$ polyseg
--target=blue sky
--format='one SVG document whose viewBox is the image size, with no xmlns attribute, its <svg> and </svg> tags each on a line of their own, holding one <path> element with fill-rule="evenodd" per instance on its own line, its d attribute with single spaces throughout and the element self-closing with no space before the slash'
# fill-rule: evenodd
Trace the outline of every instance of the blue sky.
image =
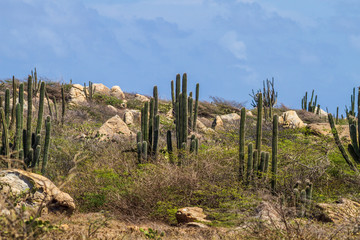
<svg viewBox="0 0 360 240">
<path fill-rule="evenodd" d="M 0 0 L 0 80 L 14 76 L 22 79 L 28 75 L 33 67 L 37 67 L 40 76 L 67 81 L 71 78 L 75 83 L 94 82 L 101 82 L 108 86 L 119 85 L 124 91 L 151 94 L 153 85 L 158 85 L 160 97 L 170 98 L 170 81 L 175 78 L 176 73 L 188 72 L 189 89 L 195 89 L 195 84 L 199 81 L 201 99 L 208 100 L 211 95 L 246 103 L 250 107 L 250 90 L 260 88 L 264 79 L 274 77 L 279 96 L 278 102 L 293 108 L 299 108 L 301 99 L 305 92 L 315 89 L 321 106 L 334 112 L 337 105 L 342 109 L 348 105 L 352 88 L 360 85 L 360 0 L 305 0 L 299 1 L 275 0 L 81 0 Z"/>
</svg>

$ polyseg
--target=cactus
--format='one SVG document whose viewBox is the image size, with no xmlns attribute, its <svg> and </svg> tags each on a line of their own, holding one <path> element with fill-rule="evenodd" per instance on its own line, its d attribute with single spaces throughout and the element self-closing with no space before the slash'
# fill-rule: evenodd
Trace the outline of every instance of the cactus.
<svg viewBox="0 0 360 240">
<path fill-rule="evenodd" d="M 44 151 L 43 158 L 42 167 L 41 171 L 43 175 L 45 172 L 47 162 L 48 158 L 49 151 L 50 145 L 50 139 L 51 127 L 51 123 L 50 116 L 47 116 L 45 126 L 46 124 L 46 131 L 45 140 Z"/>
<path fill-rule="evenodd" d="M 27 120 L 26 139 L 26 143 L 24 146 L 24 155 L 26 164 L 29 164 L 29 161 L 28 156 L 32 154 L 29 154 L 29 153 L 31 146 L 31 142 L 32 124 L 32 78 L 33 77 L 29 76 L 28 81 L 28 87 L 27 91 L 28 95 L 28 103 Z"/>
<path fill-rule="evenodd" d="M 24 104 L 24 85 L 22 82 L 19 86 L 19 96 L 20 112 L 21 113 L 20 115 L 21 119 L 20 117 L 20 128 L 22 131 L 23 127 L 23 120 Z"/>
<path fill-rule="evenodd" d="M 65 96 L 63 84 L 61 87 L 62 103 L 62 113 L 61 122 L 63 126 L 64 121 L 66 106 Z"/>
<path fill-rule="evenodd" d="M 45 88 L 45 96 L 47 100 L 49 112 L 50 117 L 52 117 L 53 116 L 52 111 L 52 110 L 49 97 Z"/>
<path fill-rule="evenodd" d="M 157 158 L 158 148 L 159 131 L 161 130 L 159 129 L 160 123 L 160 116 L 158 115 L 157 114 L 155 118 L 154 131 L 153 146 L 152 153 L 155 157 L 155 159 Z"/>
<path fill-rule="evenodd" d="M 263 82 L 263 101 L 264 109 L 265 110 L 268 109 L 267 115 L 264 111 L 265 119 L 266 119 L 269 117 L 271 120 L 273 113 L 273 108 L 276 104 L 277 102 L 277 97 L 278 95 L 274 88 L 274 78 L 272 78 L 272 81 L 266 79 L 266 83 L 264 80 Z"/>
<path fill-rule="evenodd" d="M 339 149 L 343 157 L 349 166 L 353 171 L 358 172 L 358 170 L 354 164 L 350 159 L 343 146 L 341 142 L 337 131 L 335 125 L 332 114 L 328 114 L 328 118 L 330 126 L 331 127 L 335 142 Z M 352 141 L 354 144 L 354 146 L 353 147 L 350 143 L 349 146 L 349 151 L 353 159 L 357 162 L 358 158 L 355 152 L 351 152 L 354 147 L 355 145 L 356 147 L 356 136 L 354 140 L 354 132 L 356 135 L 356 130 L 351 130 L 351 128 L 353 129 L 354 127 L 354 125 L 352 125 L 353 127 L 350 127 L 350 132 L 351 137 Z M 353 132 L 352 136 L 351 133 L 351 132 Z"/>
<path fill-rule="evenodd" d="M 338 124 L 339 120 L 339 107 L 337 107 L 336 114 L 336 124 Z"/>
<path fill-rule="evenodd" d="M 239 180 L 243 180 L 244 176 L 244 172 L 245 156 L 245 129 L 246 113 L 246 109 L 242 107 L 241 112 L 240 126 L 239 133 Z"/>
<path fill-rule="evenodd" d="M 19 152 L 21 147 L 22 133 L 22 127 L 21 122 L 22 118 L 21 115 L 22 115 L 21 111 L 21 107 L 19 103 L 17 103 L 16 106 L 16 125 L 15 142 L 15 158 L 18 159 L 19 157 Z"/>
<path fill-rule="evenodd" d="M 266 178 L 267 176 L 269 164 L 270 154 L 269 152 L 266 152 L 265 157 L 265 163 L 264 170 L 263 173 L 264 171 Z"/>
<path fill-rule="evenodd" d="M 252 175 L 253 159 L 253 145 L 250 143 L 248 146 L 248 153 L 247 170 L 247 177 L 246 175 L 247 184 L 249 183 Z"/>
<path fill-rule="evenodd" d="M 307 185 L 305 190 L 306 192 L 306 198 L 309 202 L 312 198 L 312 195 L 313 185 L 310 181 L 310 180 L 307 179 L 306 181 L 306 185 Z"/>
<path fill-rule="evenodd" d="M 90 102 L 92 102 L 94 94 L 95 94 L 96 88 L 97 87 L 93 87 L 93 84 L 90 80 L 89 82 L 89 86 L 87 89 L 86 84 L 87 83 L 84 83 L 84 87 L 83 89 L 86 99 Z"/>
<path fill-rule="evenodd" d="M 277 181 L 276 182 L 277 174 L 277 160 L 278 142 L 278 116 L 276 115 L 274 115 L 273 120 L 273 127 L 272 146 L 272 171 L 271 188 L 274 193 L 276 189 L 276 185 Z"/>
<path fill-rule="evenodd" d="M 267 152 L 261 152 L 260 157 L 259 173 L 259 176 L 262 177 L 265 169 L 266 153 Z"/>
<path fill-rule="evenodd" d="M 12 80 L 12 86 L 13 90 L 12 97 L 13 97 L 12 100 L 12 105 L 11 118 L 10 127 L 8 128 L 12 128 L 12 126 L 13 126 L 15 122 L 16 108 L 17 89 L 17 85 L 15 81 L 15 77 L 13 75 Z"/>
<path fill-rule="evenodd" d="M 256 144 L 255 149 L 259 151 L 257 152 L 261 152 L 261 147 L 262 129 L 262 103 L 263 105 L 262 97 L 262 93 L 260 92 L 258 96 L 258 102 L 257 111 L 258 109 L 257 117 L 256 134 Z"/>
<path fill-rule="evenodd" d="M 39 105 L 38 114 L 37 125 L 36 130 L 36 134 L 39 134 L 41 130 L 42 126 L 43 116 L 44 104 L 45 86 L 45 82 L 41 82 L 40 93 Z"/>
<path fill-rule="evenodd" d="M 255 149 L 253 152 L 253 172 L 252 176 L 254 177 L 257 176 L 258 170 L 258 166 L 259 154 L 258 150 Z"/>
<path fill-rule="evenodd" d="M 5 115 L 4 109 L 1 106 L 0 110 L 2 129 L 3 127 L 3 134 L 2 138 L 3 150 L 5 152 L 3 152 L 7 159 L 9 159 L 10 155 L 9 138 L 8 127 Z M 10 166 L 10 163 L 9 164 Z"/>
<path fill-rule="evenodd" d="M 58 114 L 57 105 L 56 98 L 54 95 L 53 100 L 54 107 L 55 113 L 54 111 L 55 116 L 55 120 L 57 123 L 58 119 Z"/>
<path fill-rule="evenodd" d="M 174 163 L 173 158 L 173 153 L 172 138 L 171 132 L 169 129 L 167 132 L 167 150 L 169 155 L 169 159 L 170 163 Z"/>
<path fill-rule="evenodd" d="M 9 128 L 10 125 L 10 90 L 7 88 L 6 87 L 5 94 L 5 115 L 6 123 Z"/>
<path fill-rule="evenodd" d="M 198 113 L 198 109 L 199 95 L 199 83 L 197 83 L 196 86 L 195 101 L 194 113 L 193 122 L 193 131 L 196 131 L 197 117 Z"/>
<path fill-rule="evenodd" d="M 142 155 L 144 160 L 147 160 L 148 156 L 148 146 L 147 141 L 143 141 L 142 146 Z"/>
</svg>

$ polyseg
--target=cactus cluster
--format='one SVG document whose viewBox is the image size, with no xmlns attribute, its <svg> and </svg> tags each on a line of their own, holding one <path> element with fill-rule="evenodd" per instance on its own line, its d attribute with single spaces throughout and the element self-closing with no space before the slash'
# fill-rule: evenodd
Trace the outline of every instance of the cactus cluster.
<svg viewBox="0 0 360 240">
<path fill-rule="evenodd" d="M 274 85 L 274 78 L 271 79 L 273 80 L 266 79 L 266 81 L 263 81 L 263 98 L 264 116 L 266 121 L 268 118 L 271 119 L 273 115 L 273 108 L 276 104 L 277 102 L 277 98 L 278 94 L 279 93 L 275 92 Z"/>
<path fill-rule="evenodd" d="M 239 134 L 239 180 L 242 181 L 246 180 L 246 184 L 249 184 L 255 177 L 262 178 L 267 175 L 269 166 L 270 154 L 271 153 L 267 152 L 261 151 L 261 134 L 262 130 L 261 126 L 262 122 L 261 123 L 262 116 L 261 112 L 262 108 L 262 94 L 259 92 L 258 111 L 257 131 L 256 142 L 256 146 L 254 150 L 252 142 L 248 144 L 248 155 L 246 171 L 246 176 L 245 173 L 245 135 L 246 109 L 244 108 L 241 109 L 241 114 Z M 272 173 L 271 186 L 274 192 L 276 185 L 277 163 L 277 150 L 278 128 L 278 116 L 274 114 L 273 119 L 273 133 L 272 156 Z"/>
<path fill-rule="evenodd" d="M 314 98 L 314 90 L 312 90 L 312 92 L 311 97 L 309 103 L 308 100 L 308 93 L 306 92 L 304 97 L 302 99 L 301 103 L 302 109 L 307 111 L 310 112 L 318 114 L 320 113 L 320 105 L 317 105 L 317 95 L 315 95 L 315 101 Z"/>
<path fill-rule="evenodd" d="M 84 83 L 84 87 L 83 89 L 86 99 L 90 102 L 92 102 L 94 93 L 95 93 L 96 89 L 96 88 L 91 81 L 89 81 L 89 85 L 87 88 L 86 83 Z"/>
<path fill-rule="evenodd" d="M 145 102 L 143 107 L 141 111 L 141 132 L 137 132 L 137 145 L 138 159 L 140 163 L 142 159 L 147 160 L 148 156 L 150 156 L 156 159 L 157 158 L 160 126 L 160 117 L 158 113 L 158 91 L 157 86 L 154 86 L 153 91 L 153 96 L 150 100 L 150 102 Z"/>
<path fill-rule="evenodd" d="M 187 75 L 188 74 L 184 73 L 181 80 L 181 75 L 179 74 L 176 75 L 176 84 L 174 88 L 174 81 L 171 81 L 171 91 L 173 111 L 175 120 L 176 132 L 176 143 L 177 149 L 186 150 L 188 143 L 188 135 L 191 131 L 195 132 L 196 130 L 198 110 L 199 92 L 199 82 L 196 86 L 195 97 L 195 104 L 192 95 L 191 91 L 188 98 L 187 91 Z M 199 140 L 192 134 L 190 142 L 189 151 L 197 153 L 198 152 Z M 168 150 L 170 149 L 169 153 L 172 157 L 172 149 L 171 132 L 167 134 L 167 138 Z"/>
<path fill-rule="evenodd" d="M 9 165 L 11 165 L 10 158 L 20 159 L 24 161 L 25 168 L 35 168 L 39 169 L 39 165 L 41 152 L 41 144 L 40 146 L 42 124 L 43 120 L 44 99 L 45 93 L 45 82 L 36 82 L 36 86 L 40 86 L 39 91 L 40 91 L 37 123 L 34 133 L 32 130 L 32 103 L 34 90 L 32 85 L 35 83 L 32 76 L 29 76 L 27 83 L 28 88 L 27 91 L 28 99 L 27 124 L 26 129 L 23 129 L 24 91 L 24 83 L 19 84 L 18 102 L 17 99 L 17 85 L 15 82 L 13 76 L 13 102 L 12 111 L 10 111 L 10 90 L 8 89 L 5 90 L 5 108 L 1 104 L 0 109 L 2 130 L 2 143 L 1 154 L 5 155 L 9 161 Z M 42 164 L 41 171 L 44 175 L 45 172 L 50 143 L 50 131 L 51 129 L 50 116 L 48 116 L 45 122 L 46 130 Z M 12 129 L 11 122 L 15 123 L 15 134 L 9 134 Z M 31 74 L 37 76 L 35 69 L 35 73 Z M 12 113 L 10 123 L 10 112 Z"/>
<path fill-rule="evenodd" d="M 304 217 L 306 212 L 306 210 L 311 202 L 312 198 L 313 185 L 309 179 L 306 179 L 305 184 L 305 189 L 300 190 L 301 185 L 302 185 L 301 181 L 297 181 L 295 185 L 293 190 L 294 196 L 294 204 L 296 207 L 296 209 L 298 217 Z"/>
</svg>

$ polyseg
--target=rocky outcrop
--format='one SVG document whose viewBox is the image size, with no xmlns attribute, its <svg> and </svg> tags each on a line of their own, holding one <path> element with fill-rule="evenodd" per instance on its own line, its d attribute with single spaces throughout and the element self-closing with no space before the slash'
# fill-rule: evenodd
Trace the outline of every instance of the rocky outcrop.
<svg viewBox="0 0 360 240">
<path fill-rule="evenodd" d="M 7 170 L 0 170 L 0 193 L 6 195 L 13 194 L 18 195 L 26 193 L 29 193 L 29 195 L 24 202 L 20 202 L 17 207 L 21 207 L 23 204 L 29 208 L 35 211 L 40 207 L 44 207 L 43 212 L 65 212 L 69 214 L 73 213 L 75 209 L 75 205 L 74 201 L 69 194 L 63 192 L 58 188 L 48 179 L 44 176 L 22 170 L 16 169 L 11 169 Z"/>
<path fill-rule="evenodd" d="M 87 100 L 85 94 L 83 90 L 83 86 L 79 84 L 73 84 L 71 88 L 69 93 L 70 97 L 70 99 L 69 104 L 73 105 L 77 105 L 82 104 L 87 102 Z"/>
<path fill-rule="evenodd" d="M 102 125 L 98 131 L 97 135 L 101 136 L 100 137 L 100 140 L 119 140 L 125 137 L 126 138 L 130 138 L 134 136 L 134 132 L 130 131 L 126 123 L 117 115 L 115 115 L 115 116 L 109 119 Z"/>
<path fill-rule="evenodd" d="M 109 96 L 111 92 L 110 93 L 110 89 L 103 84 L 101 83 L 94 83 L 93 86 L 94 89 L 95 87 L 95 93 L 99 93 L 104 95 L 108 95 Z"/>
<path fill-rule="evenodd" d="M 221 115 L 220 117 L 223 122 L 232 123 L 233 123 L 240 120 L 240 116 L 236 113 L 229 113 L 231 114 Z"/>
<path fill-rule="evenodd" d="M 124 122 L 129 125 L 133 124 L 134 122 L 134 117 L 132 112 L 130 111 L 126 111 L 124 114 Z"/>
<path fill-rule="evenodd" d="M 306 127 L 312 132 L 317 135 L 329 136 L 332 137 L 333 135 L 331 131 L 330 124 L 328 123 L 311 123 L 313 124 L 308 124 Z M 348 140 L 350 140 L 349 125 L 336 125 L 336 128 L 338 132 L 340 138 L 344 138 Z"/>
<path fill-rule="evenodd" d="M 205 219 L 206 217 L 206 215 L 204 213 L 202 208 L 196 207 L 187 207 L 179 209 L 176 213 L 176 218 L 179 224 L 183 223 L 198 222 L 210 222 L 210 221 Z"/>
<path fill-rule="evenodd" d="M 224 124 L 220 116 L 216 116 L 214 120 L 213 121 L 212 125 L 212 129 L 217 130 L 221 129 L 222 128 Z"/>
<path fill-rule="evenodd" d="M 279 123 L 285 126 L 285 127 L 294 128 L 301 128 L 306 126 L 306 124 L 300 119 L 295 111 L 291 110 L 283 113 L 282 116 L 279 117 Z"/>
<path fill-rule="evenodd" d="M 360 218 L 360 203 L 344 198 L 341 199 L 335 203 L 330 204 L 326 203 L 321 203 L 317 205 L 317 207 L 320 212 L 317 217 L 319 221 L 320 220 L 326 222 L 332 222 L 336 224 L 353 223 L 359 222 Z"/>
<path fill-rule="evenodd" d="M 106 107 L 109 112 L 113 114 L 117 114 L 118 113 L 118 109 L 111 105 L 107 105 Z"/>
<path fill-rule="evenodd" d="M 148 102 L 151 100 L 149 98 L 145 96 L 140 94 L 136 94 L 135 97 L 135 99 L 141 102 Z"/>
<path fill-rule="evenodd" d="M 322 109 L 320 107 L 319 113 L 320 117 L 327 117 L 328 115 L 328 113 Z M 314 112 L 317 113 L 317 108 L 316 106 Z"/>
<path fill-rule="evenodd" d="M 110 92 L 111 96 L 112 96 L 122 100 L 125 99 L 125 95 L 122 90 L 119 86 L 113 86 L 110 90 L 111 94 Z"/>
</svg>

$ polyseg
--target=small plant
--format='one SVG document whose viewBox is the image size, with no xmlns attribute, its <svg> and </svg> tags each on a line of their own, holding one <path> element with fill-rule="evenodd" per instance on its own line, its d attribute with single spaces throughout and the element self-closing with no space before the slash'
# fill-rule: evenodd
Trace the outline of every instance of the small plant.
<svg viewBox="0 0 360 240">
<path fill-rule="evenodd" d="M 165 235 L 164 232 L 160 232 L 157 230 L 155 230 L 151 228 L 149 228 L 146 230 L 142 228 L 140 228 L 140 231 L 145 235 L 146 239 L 150 239 L 161 240 L 164 235 Z"/>
</svg>

